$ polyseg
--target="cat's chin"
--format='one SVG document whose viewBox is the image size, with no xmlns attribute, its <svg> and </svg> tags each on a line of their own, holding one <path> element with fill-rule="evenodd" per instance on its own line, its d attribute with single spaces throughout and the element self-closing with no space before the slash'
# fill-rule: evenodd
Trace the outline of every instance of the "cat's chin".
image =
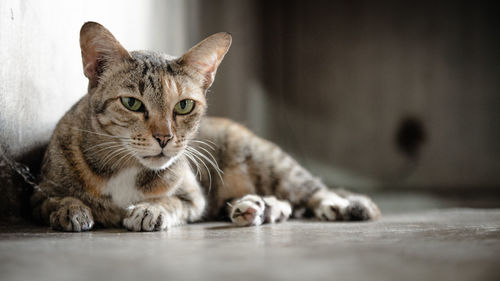
<svg viewBox="0 0 500 281">
<path fill-rule="evenodd" d="M 171 157 L 163 155 L 159 155 L 157 156 L 139 157 L 139 162 L 146 167 L 153 170 L 163 170 L 167 168 L 173 164 L 178 158 L 178 154 Z"/>
</svg>

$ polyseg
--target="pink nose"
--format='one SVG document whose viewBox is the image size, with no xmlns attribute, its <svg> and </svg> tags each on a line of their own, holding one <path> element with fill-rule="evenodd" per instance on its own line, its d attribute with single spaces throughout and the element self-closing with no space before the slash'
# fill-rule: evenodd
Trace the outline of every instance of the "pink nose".
<svg viewBox="0 0 500 281">
<path fill-rule="evenodd" d="M 163 148 L 167 145 L 167 143 L 174 137 L 170 134 L 166 135 L 162 135 L 156 134 L 152 136 L 157 140 L 157 141 L 162 149 Z"/>
</svg>

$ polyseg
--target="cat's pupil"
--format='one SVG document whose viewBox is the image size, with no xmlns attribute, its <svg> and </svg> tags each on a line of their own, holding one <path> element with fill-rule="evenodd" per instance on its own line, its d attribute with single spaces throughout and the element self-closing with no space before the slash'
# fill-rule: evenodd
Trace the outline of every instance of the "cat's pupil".
<svg viewBox="0 0 500 281">
<path fill-rule="evenodd" d="M 128 105 L 131 107 L 134 105 L 135 101 L 133 98 L 129 98 L 128 101 Z"/>
<path fill-rule="evenodd" d="M 183 109 L 185 109 L 187 103 L 186 100 L 182 100 L 180 103 L 180 107 Z"/>
</svg>

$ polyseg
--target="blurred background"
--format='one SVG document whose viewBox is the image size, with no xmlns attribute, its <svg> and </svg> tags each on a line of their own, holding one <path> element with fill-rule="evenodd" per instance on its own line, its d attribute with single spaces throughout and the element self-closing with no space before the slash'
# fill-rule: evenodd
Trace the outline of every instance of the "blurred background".
<svg viewBox="0 0 500 281">
<path fill-rule="evenodd" d="M 315 1 L 216 0 L 70 1 L 0 0 L 0 123 L 2 153 L 28 165 L 36 172 L 46 144 L 57 121 L 86 91 L 87 81 L 83 75 L 78 38 L 80 26 L 86 21 L 97 21 L 107 27 L 128 50 L 147 49 L 161 51 L 178 56 L 208 35 L 221 31 L 233 33 L 233 46 L 220 67 L 209 97 L 209 114 L 227 117 L 242 123 L 260 135 L 277 143 L 331 186 L 341 186 L 374 195 L 384 211 L 450 206 L 500 207 L 500 12 L 493 1 Z M 0 217 L 19 215 L 23 193 L 19 192 L 22 181 L 0 159 Z"/>
</svg>

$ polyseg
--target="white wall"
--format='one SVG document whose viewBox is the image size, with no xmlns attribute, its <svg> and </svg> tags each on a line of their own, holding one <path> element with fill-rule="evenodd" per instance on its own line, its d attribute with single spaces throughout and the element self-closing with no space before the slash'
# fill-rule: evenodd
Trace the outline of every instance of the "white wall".
<svg viewBox="0 0 500 281">
<path fill-rule="evenodd" d="M 57 121 L 86 91 L 87 81 L 82 72 L 79 43 L 79 31 L 82 24 L 87 21 L 96 21 L 107 27 L 127 49 L 150 49 L 167 52 L 173 55 L 180 55 L 186 48 L 186 2 L 181 0 L 151 0 L 133 1 L 129 0 L 115 1 L 80 0 L 74 1 L 0 0 L 0 143 L 7 146 L 10 153 L 17 156 L 36 145 L 47 141 Z"/>
</svg>

